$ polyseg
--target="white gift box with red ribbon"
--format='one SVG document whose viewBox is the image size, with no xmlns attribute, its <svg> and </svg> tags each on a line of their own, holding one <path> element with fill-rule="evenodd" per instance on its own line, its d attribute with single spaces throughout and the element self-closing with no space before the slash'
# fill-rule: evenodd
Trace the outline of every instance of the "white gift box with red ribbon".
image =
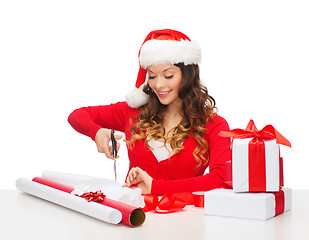
<svg viewBox="0 0 309 240">
<path fill-rule="evenodd" d="M 280 156 L 279 144 L 285 145 L 291 147 L 291 143 L 271 125 L 267 125 L 263 129 L 259 131 L 251 119 L 245 130 L 241 129 L 236 129 L 228 131 L 223 131 L 219 133 L 220 136 L 225 137 L 233 137 L 232 148 L 232 180 L 233 190 L 236 192 L 268 192 L 279 191 L 283 185 L 283 174 L 282 159 Z M 229 182 L 230 178 L 226 181 Z"/>
<path fill-rule="evenodd" d="M 253 146 L 250 146 L 254 140 L 253 138 L 246 138 L 244 139 L 234 139 L 232 145 L 232 174 L 233 190 L 236 192 L 256 192 L 260 191 L 267 192 L 279 191 L 283 183 L 283 174 L 282 159 L 280 159 L 279 143 L 277 145 L 275 140 L 259 140 L 264 142 L 262 143 L 254 143 Z M 253 150 L 253 153 L 248 152 Z"/>
<path fill-rule="evenodd" d="M 237 193 L 230 189 L 216 189 L 206 192 L 205 193 L 205 206 L 204 211 L 206 215 L 211 215 L 220 216 L 241 218 L 261 220 L 266 220 L 287 211 L 291 209 L 292 203 L 292 190 L 289 188 L 283 188 L 279 192 L 269 193 Z"/>
</svg>

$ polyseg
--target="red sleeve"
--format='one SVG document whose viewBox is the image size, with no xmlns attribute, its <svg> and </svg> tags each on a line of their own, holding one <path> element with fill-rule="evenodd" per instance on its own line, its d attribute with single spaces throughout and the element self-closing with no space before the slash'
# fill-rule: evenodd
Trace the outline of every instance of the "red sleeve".
<svg viewBox="0 0 309 240">
<path fill-rule="evenodd" d="M 230 138 L 224 138 L 217 135 L 221 131 L 225 131 L 229 130 L 228 123 L 221 116 L 216 116 L 214 121 L 210 122 L 207 126 L 207 131 L 209 147 L 209 173 L 204 175 L 199 176 L 185 179 L 173 180 L 162 180 L 164 179 L 156 180 L 154 179 L 152 183 L 152 194 L 159 194 L 161 195 L 166 193 L 181 192 L 207 191 L 212 189 L 225 187 L 224 183 L 226 178 L 226 161 L 231 160 Z"/>
<path fill-rule="evenodd" d="M 70 114 L 68 118 L 68 121 L 75 130 L 80 133 L 90 137 L 94 140 L 97 132 L 101 128 L 114 129 L 118 131 L 124 132 L 126 124 L 129 121 L 130 109 L 126 102 L 117 102 L 119 103 L 102 106 L 95 106 L 85 107 L 77 109 Z"/>
</svg>

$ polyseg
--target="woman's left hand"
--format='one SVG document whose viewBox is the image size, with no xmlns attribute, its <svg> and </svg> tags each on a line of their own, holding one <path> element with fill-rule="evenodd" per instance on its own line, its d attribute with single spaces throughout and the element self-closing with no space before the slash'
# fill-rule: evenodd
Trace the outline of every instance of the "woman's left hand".
<svg viewBox="0 0 309 240">
<path fill-rule="evenodd" d="M 142 194 L 149 194 L 151 193 L 151 189 L 152 183 L 153 178 L 149 176 L 149 174 L 145 171 L 138 167 L 135 167 L 130 170 L 126 180 L 126 183 L 122 186 L 125 187 L 135 188 L 139 188 L 142 190 Z"/>
</svg>

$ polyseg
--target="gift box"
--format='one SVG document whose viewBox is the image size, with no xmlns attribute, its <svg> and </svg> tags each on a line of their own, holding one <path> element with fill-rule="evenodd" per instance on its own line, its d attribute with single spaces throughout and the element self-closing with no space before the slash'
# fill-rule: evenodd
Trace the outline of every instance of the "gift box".
<svg viewBox="0 0 309 240">
<path fill-rule="evenodd" d="M 220 133 L 220 136 L 233 138 L 232 145 L 232 178 L 233 190 L 236 192 L 268 192 L 279 191 L 283 185 L 283 172 L 282 159 L 280 156 L 280 149 L 279 144 L 285 145 L 291 147 L 290 142 L 277 131 L 272 125 L 268 125 L 258 132 L 257 128 L 251 119 L 245 130 L 240 129 L 236 129 L 229 131 L 224 131 Z"/>
<path fill-rule="evenodd" d="M 272 193 L 237 193 L 230 189 L 216 189 L 206 192 L 205 193 L 205 206 L 204 211 L 206 215 L 212 215 L 230 217 L 244 218 L 249 219 L 266 220 L 271 218 L 291 209 L 292 201 L 292 190 L 289 188 L 283 188 L 280 191 Z"/>
</svg>

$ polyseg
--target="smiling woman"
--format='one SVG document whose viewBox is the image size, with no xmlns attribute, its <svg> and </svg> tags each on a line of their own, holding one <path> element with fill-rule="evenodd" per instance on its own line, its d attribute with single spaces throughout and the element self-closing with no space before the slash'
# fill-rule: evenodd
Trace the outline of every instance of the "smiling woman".
<svg viewBox="0 0 309 240">
<path fill-rule="evenodd" d="M 146 139 L 146 145 L 151 149 L 148 143 L 154 139 L 159 141 L 164 142 L 164 146 L 170 145 L 172 150 L 169 155 L 176 153 L 183 149 L 183 141 L 190 135 L 190 131 L 195 130 L 192 134 L 199 144 L 197 148 L 193 150 L 193 156 L 199 164 L 206 164 L 208 160 L 205 154 L 207 152 L 208 144 L 202 137 L 205 132 L 204 124 L 214 117 L 213 112 L 215 105 L 214 99 L 208 95 L 208 91 L 206 87 L 201 84 L 199 76 L 199 66 L 194 64 L 184 65 L 182 62 L 174 65 L 168 64 L 151 65 L 147 68 L 148 74 L 148 81 L 143 89 L 149 96 L 148 104 L 141 108 L 138 122 L 131 130 L 132 135 L 131 140 L 126 142 L 130 145 L 141 137 Z M 143 135 L 143 131 L 147 131 L 147 138 Z M 136 129 L 143 130 L 141 133 L 136 131 Z M 147 126 L 150 121 L 152 126 Z"/>
<path fill-rule="evenodd" d="M 157 96 L 162 104 L 174 108 L 175 103 L 178 110 L 181 107 L 176 105 L 181 105 L 181 101 L 178 94 L 182 79 L 182 75 L 181 70 L 179 67 L 169 64 L 162 64 L 160 65 L 152 65 L 147 68 L 148 74 L 149 75 L 148 80 L 148 84 L 150 88 L 154 91 Z"/>
<path fill-rule="evenodd" d="M 230 139 L 217 136 L 219 132 L 229 130 L 229 126 L 225 120 L 214 112 L 215 106 L 215 101 L 208 93 L 207 89 L 200 81 L 198 64 L 201 57 L 201 51 L 197 43 L 192 41 L 184 34 L 174 30 L 165 29 L 149 32 L 139 52 L 140 68 L 134 91 L 128 94 L 127 101 L 104 106 L 98 106 L 76 109 L 69 117 L 69 122 L 77 131 L 90 137 L 96 142 L 99 152 L 105 153 L 107 157 L 111 158 L 111 151 L 108 143 L 110 139 L 110 129 L 114 129 L 125 133 L 130 163 L 128 175 L 124 186 L 141 188 L 143 193 L 161 194 L 173 192 L 183 192 L 204 191 L 225 186 L 225 162 L 230 159 Z M 204 175 L 204 172 L 209 165 L 209 173 Z M 167 156 L 165 160 L 161 158 Z"/>
</svg>

